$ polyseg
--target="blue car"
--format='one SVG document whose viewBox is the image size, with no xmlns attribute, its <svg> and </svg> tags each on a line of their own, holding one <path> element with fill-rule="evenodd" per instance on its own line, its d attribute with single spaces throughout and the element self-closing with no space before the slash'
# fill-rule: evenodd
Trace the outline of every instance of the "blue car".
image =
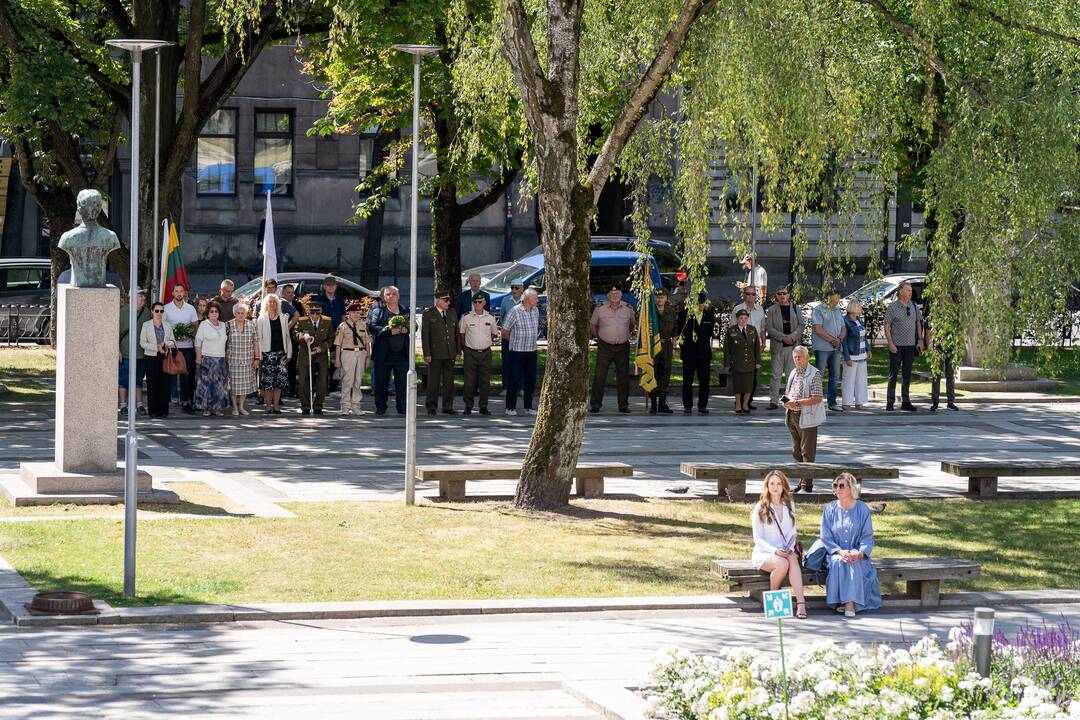
<svg viewBox="0 0 1080 720">
<path fill-rule="evenodd" d="M 636 295 L 629 292 L 633 279 L 633 274 L 642 256 L 638 252 L 617 250 L 592 250 L 590 271 L 590 290 L 594 303 L 605 303 L 607 290 L 614 284 L 623 288 L 625 301 L 636 307 L 638 300 Z M 480 287 L 491 295 L 491 307 L 489 311 L 498 317 L 503 299 L 510 294 L 510 285 L 518 283 L 538 291 L 541 311 L 545 315 L 547 299 L 544 272 L 544 257 L 540 252 L 523 258 Z M 655 260 L 649 257 L 647 263 L 654 287 L 661 287 L 663 281 Z"/>
</svg>

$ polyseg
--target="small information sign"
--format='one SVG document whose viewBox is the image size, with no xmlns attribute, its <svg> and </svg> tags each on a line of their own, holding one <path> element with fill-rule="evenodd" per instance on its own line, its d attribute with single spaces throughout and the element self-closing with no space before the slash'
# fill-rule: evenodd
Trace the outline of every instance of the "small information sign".
<svg viewBox="0 0 1080 720">
<path fill-rule="evenodd" d="M 793 612 L 791 591 L 787 589 L 771 591 L 763 593 L 764 612 L 766 619 L 774 619 L 789 618 L 793 617 Z"/>
</svg>

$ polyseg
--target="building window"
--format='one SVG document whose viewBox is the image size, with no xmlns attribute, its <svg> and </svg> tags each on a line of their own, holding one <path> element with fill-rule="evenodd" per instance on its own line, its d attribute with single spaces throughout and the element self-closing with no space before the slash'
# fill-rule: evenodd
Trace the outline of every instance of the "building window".
<svg viewBox="0 0 1080 720">
<path fill-rule="evenodd" d="M 256 195 L 265 195 L 268 190 L 274 195 L 292 195 L 292 115 L 288 111 L 255 112 L 254 173 L 254 185 Z"/>
<path fill-rule="evenodd" d="M 214 113 L 204 126 L 197 143 L 197 193 L 201 195 L 233 195 L 236 191 L 236 119 L 237 111 L 233 109 L 221 109 Z"/>
</svg>

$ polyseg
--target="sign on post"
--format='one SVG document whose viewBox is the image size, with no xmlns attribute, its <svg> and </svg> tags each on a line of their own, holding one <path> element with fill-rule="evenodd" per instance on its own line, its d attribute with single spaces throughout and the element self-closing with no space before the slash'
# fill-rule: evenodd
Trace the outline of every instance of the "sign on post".
<svg viewBox="0 0 1080 720">
<path fill-rule="evenodd" d="M 791 594 L 791 590 L 783 589 L 785 590 L 768 591 L 763 594 L 764 611 L 766 619 L 776 619 L 789 618 L 793 617 L 793 611 Z"/>
<path fill-rule="evenodd" d="M 786 665 L 783 642 L 782 627 L 782 619 L 793 617 L 791 590 L 784 589 L 782 590 L 770 591 L 763 593 L 763 606 L 766 619 L 776 619 L 778 623 L 779 646 L 784 694 L 785 720 L 789 717 L 789 694 L 786 673 Z"/>
</svg>

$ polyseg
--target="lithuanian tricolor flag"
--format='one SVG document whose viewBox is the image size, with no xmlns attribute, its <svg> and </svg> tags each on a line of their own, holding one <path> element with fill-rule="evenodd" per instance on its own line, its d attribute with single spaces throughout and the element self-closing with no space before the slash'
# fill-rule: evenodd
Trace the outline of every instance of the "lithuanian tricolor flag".
<svg viewBox="0 0 1080 720">
<path fill-rule="evenodd" d="M 175 226 L 166 219 L 163 223 L 163 239 L 159 287 L 160 291 L 160 301 L 166 303 L 171 302 L 173 286 L 178 283 L 190 291 L 190 286 L 181 254 L 180 243 Z"/>
<path fill-rule="evenodd" d="M 653 291 L 652 279 L 647 265 L 644 272 L 644 283 L 639 297 L 638 312 L 638 336 L 635 357 L 635 364 L 640 371 L 640 385 L 647 393 L 656 389 L 656 384 L 654 372 L 654 356 L 660 352 L 662 346 L 660 337 L 658 316 Z"/>
</svg>

